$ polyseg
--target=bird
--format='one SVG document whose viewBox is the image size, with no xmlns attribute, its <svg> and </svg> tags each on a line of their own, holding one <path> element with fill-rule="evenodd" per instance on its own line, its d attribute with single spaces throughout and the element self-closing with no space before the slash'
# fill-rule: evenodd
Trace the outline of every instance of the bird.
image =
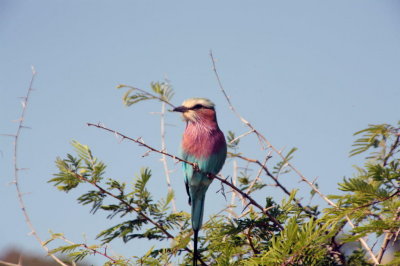
<svg viewBox="0 0 400 266">
<path fill-rule="evenodd" d="M 181 146 L 181 157 L 188 162 L 183 162 L 184 181 L 189 200 L 189 205 L 191 205 L 191 220 L 194 237 L 194 246 L 193 265 L 197 265 L 197 260 L 199 259 L 198 248 L 198 234 L 202 225 L 204 209 L 205 195 L 209 186 L 212 182 L 212 175 L 218 174 L 222 168 L 225 162 L 227 154 L 227 147 L 224 134 L 220 129 L 217 122 L 215 107 L 214 103 L 208 99 L 204 98 L 191 98 L 184 101 L 181 106 L 174 108 L 173 111 L 182 113 L 183 118 L 186 123 L 186 127 L 183 134 Z M 186 163 L 191 162 L 192 164 Z"/>
</svg>

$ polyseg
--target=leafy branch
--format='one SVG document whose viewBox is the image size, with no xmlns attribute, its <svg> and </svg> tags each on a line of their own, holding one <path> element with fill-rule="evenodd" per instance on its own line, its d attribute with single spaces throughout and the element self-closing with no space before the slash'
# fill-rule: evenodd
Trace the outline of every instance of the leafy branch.
<svg viewBox="0 0 400 266">
<path fill-rule="evenodd" d="M 101 232 L 97 237 L 103 239 L 103 243 L 107 243 L 118 237 L 122 237 L 125 242 L 134 238 L 163 239 L 168 239 L 175 240 L 178 238 L 168 231 L 181 222 L 187 220 L 182 213 L 174 213 L 167 216 L 165 212 L 173 197 L 173 193 L 168 193 L 166 200 L 162 200 L 155 204 L 152 201 L 150 194 L 146 189 L 146 185 L 151 176 L 151 171 L 143 168 L 134 185 L 134 191 L 130 192 L 126 192 L 125 184 L 109 178 L 106 183 L 107 188 L 100 184 L 104 178 L 105 168 L 105 164 L 94 157 L 88 146 L 73 141 L 72 143 L 79 157 L 76 158 L 68 154 L 66 159 L 57 158 L 56 162 L 59 172 L 49 182 L 53 183 L 60 190 L 67 192 L 75 188 L 82 183 L 88 184 L 96 188 L 79 197 L 78 200 L 82 205 L 92 204 L 91 212 L 95 214 L 99 209 L 109 212 L 108 218 L 112 218 L 119 213 L 122 218 L 128 213 L 135 212 L 139 216 L 133 220 L 126 221 Z M 151 223 L 154 227 L 141 234 L 132 232 L 141 228 L 146 223 Z M 107 196 L 119 202 L 119 204 L 104 204 L 104 201 Z M 184 245 L 181 249 L 193 254 L 193 251 Z M 69 251 L 68 248 L 74 249 L 82 246 L 76 245 L 64 247 Z M 112 192 L 114 189 L 117 193 Z"/>
<path fill-rule="evenodd" d="M 160 83 L 161 82 L 151 83 L 151 88 L 154 93 L 150 93 L 145 90 L 127 85 L 122 84 L 117 86 L 118 89 L 123 88 L 128 88 L 129 90 L 124 94 L 123 99 L 124 105 L 130 106 L 139 102 L 147 100 L 151 100 L 155 99 L 165 103 L 174 109 L 175 107 L 170 101 L 174 94 L 172 89 L 168 83 L 164 82 Z"/>
</svg>

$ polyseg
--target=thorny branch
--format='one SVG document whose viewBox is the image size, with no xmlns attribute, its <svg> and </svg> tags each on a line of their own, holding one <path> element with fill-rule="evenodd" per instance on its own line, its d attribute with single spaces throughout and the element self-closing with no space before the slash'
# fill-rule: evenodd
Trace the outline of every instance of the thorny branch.
<svg viewBox="0 0 400 266">
<path fill-rule="evenodd" d="M 108 128 L 100 124 L 87 123 L 88 126 L 93 126 L 110 132 L 122 138 L 122 140 L 126 139 L 134 142 L 148 149 L 153 152 L 163 154 L 178 161 L 186 163 L 190 165 L 195 169 L 199 171 L 198 166 L 194 163 L 160 150 L 154 148 L 144 143 L 140 138 L 136 139 L 131 138 L 117 131 Z M 211 178 L 216 179 L 238 192 L 241 196 L 245 198 L 253 205 L 262 211 L 266 215 L 270 218 L 273 223 L 282 230 L 283 228 L 279 221 L 278 221 L 264 208 L 251 197 L 228 181 L 216 175 L 208 173 L 205 173 Z"/>
<path fill-rule="evenodd" d="M 31 233 L 50 257 L 59 264 L 65 266 L 69 266 L 63 262 L 53 254 L 51 254 L 48 248 L 42 244 L 44 243 L 39 236 L 31 220 L 26 208 L 19 182 L 19 172 L 23 169 L 18 167 L 18 150 L 19 138 L 21 134 L 22 129 L 27 128 L 24 124 L 25 116 L 31 93 L 33 90 L 32 86 L 36 75 L 36 71 L 32 65 L 32 76 L 26 96 L 22 98 L 22 110 L 20 118 L 18 120 L 18 127 L 15 135 L 11 135 L 14 137 L 14 154 L 13 158 L 14 162 L 14 178 L 13 182 L 16 188 L 18 198 L 20 207 L 24 216 L 26 223 L 30 229 Z"/>
<path fill-rule="evenodd" d="M 231 110 L 240 120 L 244 124 L 248 127 L 254 132 L 260 142 L 266 144 L 267 147 L 271 149 L 280 156 L 291 169 L 299 176 L 301 180 L 307 183 L 311 188 L 314 191 L 324 200 L 330 205 L 335 208 L 339 207 L 320 191 L 318 189 L 313 182 L 309 181 L 301 172 L 288 161 L 286 159 L 282 153 L 269 142 L 267 138 L 255 129 L 252 124 L 241 116 L 236 110 L 232 104 L 230 98 L 227 94 L 223 86 L 217 70 L 215 60 L 211 50 L 210 52 L 210 57 L 212 62 L 213 70 L 217 80 L 219 87 L 227 101 L 228 105 Z M 378 260 L 371 249 L 363 238 L 358 239 L 364 248 L 368 253 L 375 264 L 379 264 Z M 347 215 L 346 220 L 353 229 L 355 226 L 351 220 Z"/>
<path fill-rule="evenodd" d="M 257 164 L 258 165 L 263 169 L 267 176 L 268 176 L 275 182 L 276 186 L 280 188 L 286 195 L 290 196 L 291 194 L 287 189 L 269 170 L 266 166 L 266 165 L 262 163 L 258 160 L 250 158 L 248 158 L 238 154 L 234 154 L 230 155 L 241 159 L 248 162 Z M 297 205 L 299 207 L 305 212 L 310 215 L 313 215 L 308 209 L 301 204 L 300 200 L 293 198 L 293 200 Z"/>
</svg>

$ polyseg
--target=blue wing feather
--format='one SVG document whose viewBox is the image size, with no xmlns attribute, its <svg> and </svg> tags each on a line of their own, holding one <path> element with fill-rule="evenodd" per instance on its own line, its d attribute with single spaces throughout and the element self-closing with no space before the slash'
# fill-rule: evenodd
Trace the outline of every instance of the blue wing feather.
<svg viewBox="0 0 400 266">
<path fill-rule="evenodd" d="M 208 178 L 206 174 L 207 173 L 217 174 L 221 169 L 225 161 L 226 157 L 226 146 L 221 151 L 217 153 L 212 155 L 208 158 L 198 158 L 192 155 L 182 152 L 182 158 L 186 160 L 197 164 L 201 172 L 194 172 L 193 167 L 189 164 L 183 162 L 184 177 L 189 196 L 189 201 L 192 205 L 192 226 L 194 230 L 199 230 L 201 227 L 203 218 L 204 206 L 205 195 L 208 188 L 212 181 L 212 179 Z"/>
</svg>

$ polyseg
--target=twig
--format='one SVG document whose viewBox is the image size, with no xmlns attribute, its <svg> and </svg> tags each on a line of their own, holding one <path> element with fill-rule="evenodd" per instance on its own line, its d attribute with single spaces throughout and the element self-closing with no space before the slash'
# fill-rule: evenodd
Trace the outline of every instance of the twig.
<svg viewBox="0 0 400 266">
<path fill-rule="evenodd" d="M 50 254 L 49 250 L 43 243 L 31 221 L 30 217 L 27 212 L 25 203 L 23 198 L 23 194 L 20 187 L 19 180 L 19 172 L 22 168 L 18 168 L 18 150 L 19 138 L 21 134 L 21 130 L 25 128 L 24 121 L 29 100 L 31 93 L 33 90 L 32 86 L 36 75 L 36 71 L 32 65 L 32 76 L 26 96 L 22 98 L 22 110 L 20 118 L 18 120 L 18 128 L 14 137 L 14 154 L 13 158 L 14 164 L 14 179 L 13 183 L 15 184 L 18 199 L 20 207 L 24 216 L 26 224 L 27 224 L 31 231 L 30 234 L 32 234 L 49 256 L 55 261 L 59 264 L 65 266 L 69 266 L 63 262 L 53 254 Z"/>
<path fill-rule="evenodd" d="M 392 232 L 387 232 L 385 235 L 384 239 L 377 257 L 377 259 L 379 263 L 380 264 L 383 258 L 384 254 L 386 251 L 387 247 L 394 235 L 394 233 Z M 393 220 L 398 220 L 400 216 L 400 206 L 398 209 L 397 207 L 396 213 Z"/>
<path fill-rule="evenodd" d="M 1 261 L 0 259 L 0 266 L 23 266 L 19 263 L 17 264 L 7 262 L 5 261 Z"/>
<path fill-rule="evenodd" d="M 230 206 L 229 210 L 230 208 L 229 217 L 230 219 L 234 213 L 234 205 L 236 197 L 236 192 L 233 190 L 232 189 L 232 194 L 230 204 L 231 208 Z M 236 187 L 237 175 L 237 161 L 235 160 L 233 160 L 233 175 L 232 182 Z"/>
<path fill-rule="evenodd" d="M 230 99 L 222 85 L 219 75 L 216 68 L 215 60 L 213 56 L 212 51 L 210 51 L 210 57 L 212 61 L 213 68 L 219 87 L 226 99 L 228 103 L 229 107 L 240 120 L 255 133 L 259 141 L 265 143 L 267 147 L 271 149 L 280 156 L 293 171 L 299 176 L 301 180 L 307 183 L 311 188 L 314 191 L 324 200 L 333 207 L 338 208 L 338 206 L 328 198 L 321 192 L 318 189 L 315 185 L 311 182 L 296 168 L 286 159 L 284 155 L 268 141 L 266 137 L 256 130 L 251 123 L 242 117 L 236 110 L 233 106 Z M 358 238 L 364 248 L 368 253 L 375 264 L 380 264 L 372 251 L 366 242 L 363 238 Z M 351 227 L 353 228 L 355 227 L 350 218 L 346 215 L 346 219 Z"/>
<path fill-rule="evenodd" d="M 283 230 L 283 226 L 270 214 L 266 208 L 264 208 L 255 201 L 254 199 L 244 192 L 229 182 L 215 175 L 211 175 L 211 177 L 216 179 L 220 181 L 238 192 L 241 196 L 245 198 L 253 205 L 259 209 L 270 218 L 270 219 L 275 225 L 279 227 L 279 229 Z"/>
<path fill-rule="evenodd" d="M 249 131 L 244 133 L 230 141 L 229 144 L 232 144 L 236 141 L 254 132 L 255 131 L 251 130 Z"/>
<path fill-rule="evenodd" d="M 138 139 L 134 139 L 127 136 L 117 131 L 107 128 L 100 124 L 87 123 L 87 125 L 99 128 L 105 130 L 121 137 L 122 139 L 126 139 L 134 142 L 140 145 L 145 147 L 150 150 L 157 153 L 163 154 L 176 160 L 182 162 L 186 163 L 190 165 L 195 169 L 199 167 L 194 163 L 168 153 L 164 151 L 158 150 L 146 144 Z M 236 191 L 243 197 L 250 201 L 251 204 L 260 209 L 263 213 L 267 215 L 275 225 L 281 229 L 283 229 L 282 225 L 264 208 L 260 205 L 250 196 L 226 180 L 216 175 L 208 173 L 205 173 L 209 178 L 213 178 L 218 180 Z"/>
<path fill-rule="evenodd" d="M 250 185 L 246 192 L 247 193 L 251 193 L 251 190 L 257 181 L 261 180 L 260 179 L 261 174 L 264 168 L 266 168 L 266 166 L 265 166 L 267 162 L 271 157 L 269 152 L 267 156 L 265 157 L 264 161 L 260 167 L 260 168 L 256 177 Z"/>
<path fill-rule="evenodd" d="M 258 165 L 264 170 L 267 176 L 268 176 L 275 182 L 276 186 L 280 188 L 286 195 L 291 196 L 291 194 L 286 188 L 283 184 L 281 184 L 279 180 L 271 173 L 267 167 L 258 160 L 245 157 L 241 155 L 233 155 L 232 153 L 232 156 L 234 156 L 248 162 L 257 164 Z M 310 211 L 301 204 L 300 200 L 299 200 L 294 197 L 293 200 L 297 205 L 299 207 L 305 212 L 310 215 L 313 215 Z"/>
<path fill-rule="evenodd" d="M 164 151 L 166 151 L 165 134 L 165 102 L 162 102 L 161 114 L 159 115 L 161 116 L 160 120 L 161 148 Z M 170 171 L 168 167 L 167 158 L 166 160 L 166 155 L 162 154 L 161 156 L 162 156 L 161 160 L 163 164 L 168 189 L 169 193 L 173 192 L 173 190 L 171 184 L 170 175 Z M 175 196 L 174 196 L 171 202 L 172 203 L 173 213 L 177 212 L 175 200 Z"/>
<path fill-rule="evenodd" d="M 250 246 L 252 250 L 255 255 L 260 253 L 255 247 L 252 240 L 251 233 L 251 231 L 253 226 L 253 225 L 249 227 L 251 228 L 249 228 L 247 233 L 244 233 L 246 236 L 248 240 L 249 244 L 249 246 Z"/>
<path fill-rule="evenodd" d="M 400 143 L 400 135 L 397 135 L 396 139 L 391 147 L 389 152 L 387 156 L 385 157 L 383 162 L 383 166 L 386 166 L 387 164 L 388 159 L 392 156 L 395 150 L 398 146 Z"/>
<path fill-rule="evenodd" d="M 371 206 L 372 206 L 379 203 L 386 201 L 394 197 L 395 196 L 400 194 L 400 190 L 397 190 L 397 191 L 387 197 L 384 198 L 379 200 L 375 200 L 366 204 L 359 206 L 351 210 L 354 211 Z"/>
<path fill-rule="evenodd" d="M 106 258 L 114 263 L 117 263 L 117 260 L 116 260 L 110 256 L 106 253 L 106 248 L 104 252 L 98 251 L 97 249 L 91 248 L 85 244 L 83 242 L 80 246 L 90 251 L 94 253 L 92 254 L 97 254 L 102 256 Z M 61 235 L 59 235 L 55 237 L 59 239 L 60 239 L 67 243 L 71 245 L 75 245 L 77 244 L 69 240 L 63 236 Z"/>
<path fill-rule="evenodd" d="M 210 56 L 212 61 L 213 69 L 214 72 L 218 83 L 220 88 L 226 99 L 228 103 L 228 105 L 231 110 L 245 125 L 249 126 L 252 132 L 256 133 L 255 129 L 251 126 L 251 124 L 238 113 L 232 104 L 229 97 L 223 88 L 222 83 L 220 79 L 219 75 L 216 69 L 216 67 L 215 60 L 213 56 L 212 51 L 210 51 Z"/>
<path fill-rule="evenodd" d="M 160 101 L 165 103 L 172 107 L 173 108 L 175 108 L 175 106 L 167 100 L 161 97 L 148 92 L 139 88 L 138 88 L 131 86 L 123 84 L 121 84 L 116 87 L 118 88 L 125 88 L 123 87 L 129 88 L 133 90 L 137 90 L 144 94 L 151 97 L 151 98 L 160 100 Z"/>
</svg>

